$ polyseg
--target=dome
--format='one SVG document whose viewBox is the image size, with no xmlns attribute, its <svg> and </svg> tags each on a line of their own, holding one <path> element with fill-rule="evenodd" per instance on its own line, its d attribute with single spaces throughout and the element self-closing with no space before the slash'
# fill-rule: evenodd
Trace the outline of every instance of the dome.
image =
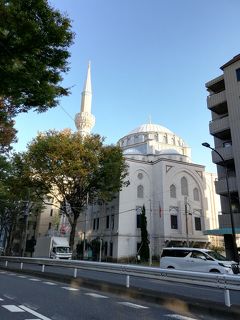
<svg viewBox="0 0 240 320">
<path fill-rule="evenodd" d="M 129 134 L 132 134 L 144 132 L 164 132 L 174 134 L 174 133 L 165 127 L 160 125 L 154 124 L 148 123 L 150 124 L 143 124 L 138 127 L 130 132 Z"/>
<path fill-rule="evenodd" d="M 134 156 L 141 155 L 147 156 L 152 155 L 157 157 L 161 157 L 178 160 L 182 161 L 182 158 L 186 158 L 190 162 L 191 153 L 190 149 L 181 137 L 178 136 L 167 128 L 163 126 L 156 124 L 149 123 L 147 124 L 143 124 L 131 131 L 126 135 L 119 140 L 118 142 L 123 151 L 125 156 L 130 155 Z"/>
</svg>

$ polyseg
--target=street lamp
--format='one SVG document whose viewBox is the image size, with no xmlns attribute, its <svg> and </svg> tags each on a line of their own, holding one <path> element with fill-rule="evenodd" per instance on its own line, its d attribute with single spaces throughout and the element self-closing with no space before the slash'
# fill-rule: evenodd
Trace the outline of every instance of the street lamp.
<svg viewBox="0 0 240 320">
<path fill-rule="evenodd" d="M 225 168 L 226 180 L 227 188 L 228 200 L 230 217 L 231 221 L 231 225 L 233 242 L 233 254 L 234 260 L 238 263 L 239 263 L 239 259 L 236 242 L 236 234 L 235 229 L 234 220 L 231 203 L 231 197 L 229 187 L 229 180 L 228 169 L 226 163 L 226 162 L 220 153 L 215 149 L 211 147 L 209 143 L 205 142 L 201 144 L 203 146 L 210 149 L 216 153 L 217 153 L 223 162 Z"/>
<path fill-rule="evenodd" d="M 189 213 L 187 208 L 188 204 L 190 206 L 188 202 L 187 201 L 187 196 L 184 197 L 185 214 L 186 218 L 185 217 L 186 221 L 185 219 L 186 227 L 186 237 L 187 247 L 189 247 L 189 237 L 188 222 L 188 215 L 192 215 L 190 211 Z"/>
</svg>

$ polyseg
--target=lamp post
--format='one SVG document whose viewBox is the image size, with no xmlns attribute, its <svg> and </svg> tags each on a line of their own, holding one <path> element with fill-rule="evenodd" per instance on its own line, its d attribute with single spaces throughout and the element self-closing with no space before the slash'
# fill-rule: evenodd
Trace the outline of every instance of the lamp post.
<svg viewBox="0 0 240 320">
<path fill-rule="evenodd" d="M 185 220 L 186 224 L 186 237 L 187 247 L 189 247 L 189 235 L 188 220 L 188 215 L 191 215 L 190 211 L 189 213 L 187 207 L 189 205 L 187 201 L 187 196 L 185 196 L 184 199 L 185 212 L 186 222 Z"/>
<path fill-rule="evenodd" d="M 210 149 L 216 153 L 220 157 L 223 162 L 225 169 L 226 178 L 227 192 L 228 199 L 229 209 L 231 224 L 232 233 L 233 243 L 233 256 L 235 261 L 239 264 L 239 259 L 236 242 L 236 234 L 235 229 L 234 220 L 231 203 L 231 197 L 229 187 L 229 180 L 228 169 L 226 163 L 226 162 L 220 153 L 215 149 L 211 147 L 209 143 L 205 142 L 201 144 L 203 146 Z"/>
</svg>

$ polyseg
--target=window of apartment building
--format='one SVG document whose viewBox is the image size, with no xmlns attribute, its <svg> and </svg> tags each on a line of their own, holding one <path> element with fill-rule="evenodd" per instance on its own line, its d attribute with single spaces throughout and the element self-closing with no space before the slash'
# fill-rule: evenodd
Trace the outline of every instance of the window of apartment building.
<svg viewBox="0 0 240 320">
<path fill-rule="evenodd" d="M 52 226 L 52 225 L 51 221 L 48 226 L 48 230 L 50 230 Z"/>
<path fill-rule="evenodd" d="M 50 212 L 50 216 L 53 216 L 53 209 L 51 209 Z"/>
<path fill-rule="evenodd" d="M 201 227 L 201 218 L 199 217 L 195 217 L 195 230 L 197 231 L 201 231 L 202 230 Z"/>
<path fill-rule="evenodd" d="M 225 148 L 233 146 L 232 145 L 232 141 L 225 141 L 224 143 L 223 141 L 223 147 Z"/>
<path fill-rule="evenodd" d="M 95 230 L 96 226 L 96 219 L 94 217 L 93 222 L 93 230 Z"/>
<path fill-rule="evenodd" d="M 188 196 L 188 183 L 186 177 L 182 177 L 181 180 L 181 194 L 185 196 Z"/>
<path fill-rule="evenodd" d="M 170 197 L 172 198 L 176 198 L 176 186 L 172 184 L 170 187 Z"/>
<path fill-rule="evenodd" d="M 99 227 L 99 218 L 97 218 L 96 221 L 96 228 L 98 231 Z"/>
<path fill-rule="evenodd" d="M 142 185 L 139 185 L 137 188 L 137 198 L 143 198 L 144 196 L 144 189 Z"/>
<path fill-rule="evenodd" d="M 110 216 L 108 214 L 106 217 L 106 228 L 109 229 Z"/>
<path fill-rule="evenodd" d="M 237 70 L 236 68 L 236 73 L 237 81 L 240 81 L 240 68 L 238 68 Z"/>
<path fill-rule="evenodd" d="M 170 216 L 171 220 L 171 229 L 178 229 L 178 222 L 177 215 L 172 215 Z"/>
<path fill-rule="evenodd" d="M 193 193 L 194 201 L 199 201 L 199 190 L 196 188 L 194 188 Z"/>
</svg>

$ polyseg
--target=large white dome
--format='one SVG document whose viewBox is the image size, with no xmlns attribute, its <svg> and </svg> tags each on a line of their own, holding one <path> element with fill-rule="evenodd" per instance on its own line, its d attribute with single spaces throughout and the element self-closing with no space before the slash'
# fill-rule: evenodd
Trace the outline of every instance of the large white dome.
<svg viewBox="0 0 240 320">
<path fill-rule="evenodd" d="M 149 123 L 150 124 L 143 124 L 138 127 L 130 132 L 129 134 L 141 133 L 146 132 L 153 132 L 160 133 L 158 132 L 164 133 L 162 132 L 169 133 L 173 134 L 174 133 L 165 127 L 157 124 L 153 124 Z"/>
<path fill-rule="evenodd" d="M 157 157 L 161 157 L 183 161 L 183 157 L 187 162 L 190 162 L 191 152 L 190 148 L 186 144 L 183 139 L 167 128 L 163 126 L 156 124 L 149 123 L 147 124 L 143 124 L 131 131 L 125 136 L 119 140 L 119 144 L 122 148 L 125 156 L 145 156 L 152 155 Z"/>
</svg>

